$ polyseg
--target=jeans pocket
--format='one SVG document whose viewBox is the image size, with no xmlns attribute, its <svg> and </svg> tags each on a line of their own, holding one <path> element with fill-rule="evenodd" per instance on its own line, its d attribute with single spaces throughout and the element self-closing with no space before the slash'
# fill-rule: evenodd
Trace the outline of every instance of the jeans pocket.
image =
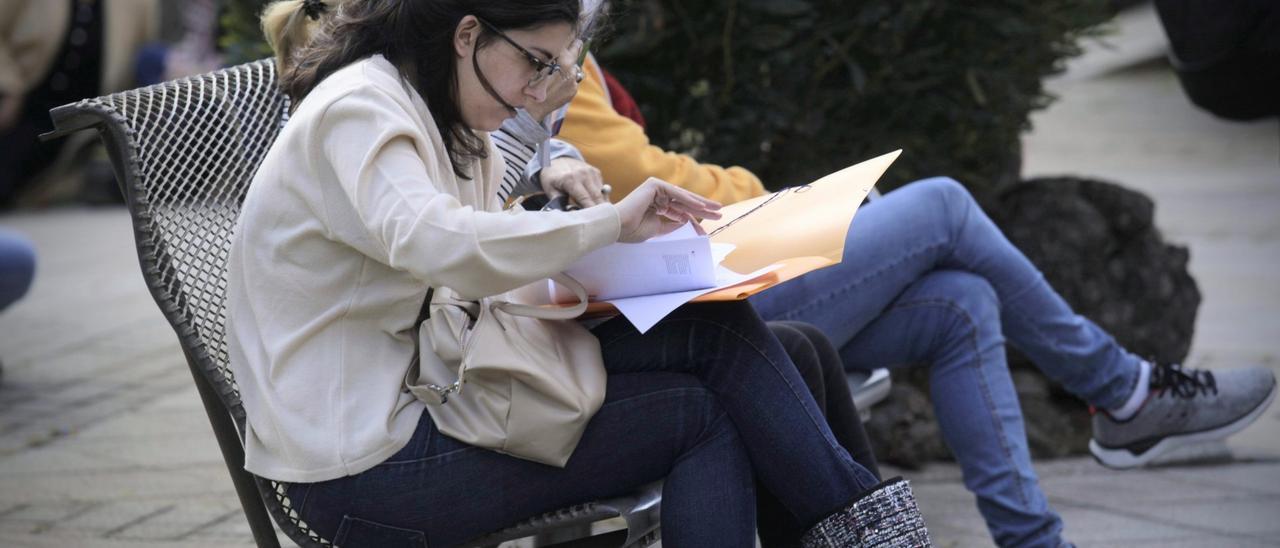
<svg viewBox="0 0 1280 548">
<path fill-rule="evenodd" d="M 347 515 L 343 518 L 333 541 L 334 546 L 342 548 L 426 548 L 427 544 L 425 532 L 390 526 Z"/>
</svg>

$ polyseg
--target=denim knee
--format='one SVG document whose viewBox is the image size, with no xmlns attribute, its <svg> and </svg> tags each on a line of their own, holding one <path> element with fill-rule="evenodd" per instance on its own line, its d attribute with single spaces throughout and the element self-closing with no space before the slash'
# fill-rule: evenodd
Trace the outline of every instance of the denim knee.
<svg viewBox="0 0 1280 548">
<path fill-rule="evenodd" d="M 923 195 L 924 199 L 936 200 L 941 202 L 945 211 L 956 213 L 963 212 L 976 203 L 972 195 L 967 188 L 953 178 L 942 176 L 919 180 L 911 183 L 902 188 L 910 188 Z"/>
<path fill-rule="evenodd" d="M 36 259 L 34 249 L 28 241 L 14 234 L 0 232 L 0 311 L 23 296 L 29 288 L 34 277 Z"/>
<path fill-rule="evenodd" d="M 932 302 L 947 310 L 952 317 L 952 321 L 943 323 L 947 332 L 938 334 L 944 341 L 954 341 L 960 338 L 976 337 L 979 348 L 985 348 L 992 344 L 1003 344 L 1000 322 L 1000 301 L 994 288 L 985 278 L 969 272 L 957 270 L 942 270 L 932 272 L 921 278 L 911 291 L 910 303 Z"/>
<path fill-rule="evenodd" d="M 691 407 L 697 410 L 692 416 L 683 417 L 687 422 L 683 425 L 672 425 L 676 428 L 697 427 L 696 435 L 689 441 L 693 444 L 691 448 L 722 436 L 728 435 L 737 438 L 738 434 L 737 428 L 727 414 L 718 397 L 709 389 L 702 387 L 691 391 L 686 397 Z"/>
<path fill-rule="evenodd" d="M 931 195 L 937 195 L 948 200 L 972 200 L 972 196 L 964 186 L 953 178 L 944 176 L 939 176 L 918 180 L 910 183 L 903 188 L 912 188 Z"/>
</svg>

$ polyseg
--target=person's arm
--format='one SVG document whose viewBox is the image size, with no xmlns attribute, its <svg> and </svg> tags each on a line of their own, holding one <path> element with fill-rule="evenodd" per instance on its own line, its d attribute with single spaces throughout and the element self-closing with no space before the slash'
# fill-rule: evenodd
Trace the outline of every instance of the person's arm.
<svg viewBox="0 0 1280 548">
<path fill-rule="evenodd" d="M 530 194 L 539 190 L 536 184 L 530 181 L 527 174 L 527 167 L 536 159 L 538 146 L 551 135 L 527 114 L 522 109 L 516 118 L 509 119 L 497 130 L 490 134 L 492 140 L 504 159 L 505 167 L 501 185 L 498 191 L 500 202 L 506 202 L 510 197 Z"/>
<path fill-rule="evenodd" d="M 438 187 L 440 181 L 432 181 L 425 161 L 448 163 L 448 158 L 422 158 L 417 143 L 427 137 L 419 135 L 408 120 L 410 114 L 396 110 L 395 102 L 371 88 L 362 88 L 334 102 L 316 123 L 316 145 L 333 172 L 341 192 L 333 195 L 355 209 L 363 225 L 361 237 L 372 241 L 380 251 L 378 259 L 433 286 L 450 287 L 469 299 L 500 293 L 552 275 L 590 251 L 618 240 L 621 228 L 619 214 L 612 205 L 548 214 L 477 211 Z M 340 203 L 328 207 L 349 207 Z"/>
<path fill-rule="evenodd" d="M 539 147 L 546 146 L 552 163 L 559 158 L 568 158 L 583 161 L 582 155 L 571 145 L 559 139 L 551 138 L 551 133 L 538 123 L 525 111 L 521 110 L 517 116 L 506 121 L 499 130 L 491 133 L 491 137 L 506 162 L 502 183 L 499 190 L 499 200 L 504 202 L 511 197 L 525 195 L 543 190 L 539 175 L 545 166 L 541 166 Z"/>
<path fill-rule="evenodd" d="M 625 196 L 650 177 L 658 178 L 725 204 L 731 203 L 767 193 L 760 181 L 754 174 L 740 167 L 727 168 L 698 162 L 690 156 L 665 151 L 653 145 L 638 124 L 614 111 L 608 100 L 598 68 L 589 56 L 586 68 L 587 77 L 580 85 L 560 132 L 560 137 L 577 147 L 589 164 L 601 170 L 604 182 L 612 186 L 614 199 Z"/>
</svg>

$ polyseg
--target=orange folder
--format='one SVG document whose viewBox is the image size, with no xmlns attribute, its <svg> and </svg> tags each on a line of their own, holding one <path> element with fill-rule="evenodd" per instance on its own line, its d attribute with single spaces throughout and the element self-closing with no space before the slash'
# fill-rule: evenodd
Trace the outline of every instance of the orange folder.
<svg viewBox="0 0 1280 548">
<path fill-rule="evenodd" d="M 779 267 L 759 277 L 696 297 L 692 302 L 741 300 L 803 274 L 842 262 L 846 236 L 856 211 L 879 179 L 901 152 L 897 150 L 838 171 L 809 184 L 790 188 L 723 207 L 720 220 L 706 220 L 701 223 L 713 242 L 733 243 L 736 247 L 722 265 L 737 272 L 751 272 L 774 264 Z M 593 302 L 588 305 L 587 316 L 596 316 L 617 312 L 609 302 Z"/>
</svg>

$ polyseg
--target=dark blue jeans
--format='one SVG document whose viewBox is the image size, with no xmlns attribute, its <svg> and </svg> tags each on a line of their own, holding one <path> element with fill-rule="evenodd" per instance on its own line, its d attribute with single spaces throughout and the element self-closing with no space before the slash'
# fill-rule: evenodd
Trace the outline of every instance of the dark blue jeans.
<svg viewBox="0 0 1280 548">
<path fill-rule="evenodd" d="M 755 532 L 754 481 L 759 480 L 801 524 L 811 524 L 843 506 L 877 480 L 838 445 L 802 379 L 780 345 L 748 303 L 688 304 L 641 336 L 622 318 L 595 327 L 609 373 L 606 399 L 564 469 L 556 468 L 469 446 L 440 434 L 425 413 L 410 444 L 381 464 L 360 474 L 324 482 L 289 486 L 289 496 L 303 519 L 316 531 L 346 548 L 366 546 L 449 546 L 549 510 L 594 499 L 624 494 L 663 477 L 663 545 L 668 546 L 752 546 Z"/>
<path fill-rule="evenodd" d="M 825 418 L 836 440 L 858 464 L 870 471 L 876 478 L 880 478 L 878 466 L 847 383 L 845 370 L 838 351 L 827 337 L 816 327 L 800 322 L 766 322 L 770 329 L 785 349 Z M 764 548 L 797 546 L 809 524 L 799 522 L 772 494 L 767 487 L 757 484 L 757 534 Z"/>
</svg>

